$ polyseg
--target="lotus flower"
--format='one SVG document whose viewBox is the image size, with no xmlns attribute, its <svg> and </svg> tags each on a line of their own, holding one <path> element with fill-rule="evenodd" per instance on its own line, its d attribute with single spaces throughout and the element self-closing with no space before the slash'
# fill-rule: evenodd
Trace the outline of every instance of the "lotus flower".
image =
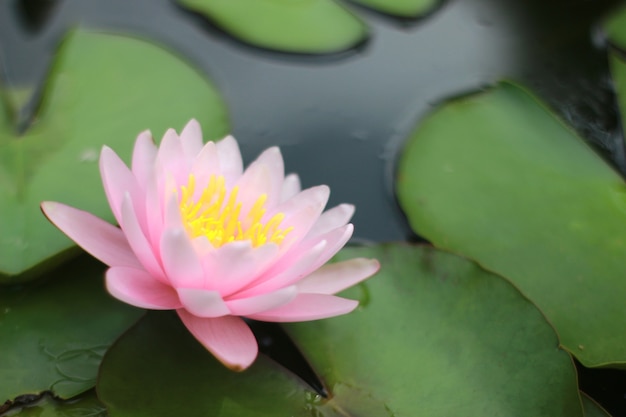
<svg viewBox="0 0 626 417">
<path fill-rule="evenodd" d="M 354 212 L 354 206 L 343 204 L 324 212 L 330 189 L 322 184 L 302 191 L 297 174 L 284 175 L 282 155 L 277 147 L 268 148 L 244 171 L 237 141 L 231 135 L 217 143 L 209 142 L 203 145 L 200 125 L 192 119 L 179 136 L 172 128 L 166 132 L 158 149 L 148 131 L 139 134 L 134 147 L 131 170 L 109 147 L 103 147 L 100 156 L 100 170 L 108 202 L 120 228 L 116 227 L 87 212 L 55 202 L 42 202 L 42 209 L 49 220 L 89 253 L 110 267 L 106 273 L 106 288 L 117 299 L 137 307 L 158 310 L 176 310 L 181 320 L 194 337 L 228 367 L 235 370 L 246 369 L 257 357 L 258 347 L 254 336 L 242 317 L 271 322 L 288 322 L 314 320 L 345 314 L 355 309 L 359 302 L 332 295 L 371 276 L 380 268 L 377 260 L 360 258 L 324 265 L 351 237 L 354 228 L 348 222 Z"/>
</svg>

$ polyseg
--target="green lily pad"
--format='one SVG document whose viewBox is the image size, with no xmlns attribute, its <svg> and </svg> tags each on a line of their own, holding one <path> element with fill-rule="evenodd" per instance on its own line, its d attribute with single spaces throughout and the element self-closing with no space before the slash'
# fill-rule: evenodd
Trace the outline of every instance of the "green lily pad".
<svg viewBox="0 0 626 417">
<path fill-rule="evenodd" d="M 94 391 L 92 390 L 77 397 L 64 401 L 55 400 L 49 396 L 44 396 L 41 400 L 23 407 L 13 409 L 4 414 L 1 414 L 2 417 L 107 417 L 106 409 L 99 401 Z"/>
<path fill-rule="evenodd" d="M 626 6 L 622 6 L 613 12 L 605 22 L 603 26 L 606 34 L 610 42 L 615 46 L 625 51 L 626 51 Z"/>
<path fill-rule="evenodd" d="M 486 92 L 464 97 L 446 104 L 425 118 L 411 136 L 400 161 L 397 188 L 399 200 L 414 230 L 438 246 L 464 255 L 509 279 L 544 312 L 559 334 L 562 345 L 588 367 L 611 365 L 620 366 L 626 364 L 626 333 L 623 328 L 626 306 L 626 188 L 623 179 L 538 100 L 523 89 L 511 84 L 504 83 Z"/>
<path fill-rule="evenodd" d="M 557 347 L 557 337 L 538 310 L 506 281 L 481 269 L 465 259 L 430 248 L 401 245 L 388 245 L 373 248 L 345 249 L 339 257 L 344 259 L 361 256 L 378 258 L 383 266 L 379 274 L 345 295 L 361 300 L 361 307 L 349 315 L 325 320 L 289 325 L 287 329 L 325 383 L 332 396 L 329 400 L 321 398 L 290 373 L 261 355 L 251 368 L 242 373 L 231 372 L 220 364 L 191 337 L 173 313 L 151 312 L 119 339 L 106 354 L 102 364 L 97 387 L 100 398 L 106 405 L 111 417 L 153 417 L 179 415 L 182 406 L 196 415 L 239 417 L 277 416 L 372 417 L 403 415 L 451 416 L 455 415 L 514 416 L 583 416 L 572 359 Z"/>
<path fill-rule="evenodd" d="M 228 127 L 225 106 L 213 86 L 190 66 L 159 47 L 128 37 L 84 32 L 79 30 L 70 34 L 59 48 L 47 81 L 41 105 L 35 120 L 24 134 L 17 134 L 7 108 L 9 100 L 0 101 L 0 258 L 0 282 L 15 282 L 32 278 L 44 268 L 34 268 L 43 261 L 54 261 L 55 256 L 71 247 L 73 243 L 48 222 L 40 212 L 39 205 L 42 200 L 55 200 L 87 210 L 108 220 L 113 220 L 101 184 L 97 161 L 103 143 L 113 148 L 128 162 L 134 139 L 140 131 L 150 128 L 158 141 L 168 126 L 181 129 L 190 118 L 197 118 L 205 129 L 206 139 L 217 138 L 226 134 Z"/>
<path fill-rule="evenodd" d="M 362 4 L 368 7 L 383 13 L 399 17 L 408 18 L 417 18 L 425 15 L 431 11 L 442 2 L 439 0 L 350 0 L 356 3 Z"/>
<path fill-rule="evenodd" d="M 363 41 L 367 36 L 367 28 L 364 23 L 343 7 L 331 0 L 216 0 L 178 0 L 180 4 L 207 17 L 223 30 L 241 41 L 257 46 L 287 52 L 310 53 L 316 54 L 342 51 L 352 47 Z"/>
<path fill-rule="evenodd" d="M 609 413 L 607 412 L 599 405 L 585 394 L 581 393 L 582 400 L 584 412 L 585 417 L 611 417 Z"/>
<path fill-rule="evenodd" d="M 104 353 L 109 346 L 119 335 L 139 318 L 143 311 L 119 302 L 107 294 L 103 287 L 104 265 L 85 256 L 71 262 L 54 273 L 55 278 L 24 286 L 3 287 L 0 293 L 0 374 L 0 404 L 22 395 L 51 391 L 63 398 L 69 398 L 94 387 L 97 371 Z"/>
</svg>

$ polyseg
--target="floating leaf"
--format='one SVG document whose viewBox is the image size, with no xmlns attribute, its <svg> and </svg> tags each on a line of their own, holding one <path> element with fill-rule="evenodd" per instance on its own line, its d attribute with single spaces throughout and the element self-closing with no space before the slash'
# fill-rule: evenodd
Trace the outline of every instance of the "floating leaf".
<svg viewBox="0 0 626 417">
<path fill-rule="evenodd" d="M 253 416 L 322 416 L 326 417 L 414 415 L 443 416 L 461 415 L 508 416 L 520 415 L 545 416 L 583 416 L 571 357 L 557 348 L 557 337 L 538 310 L 505 280 L 486 272 L 467 260 L 429 248 L 391 245 L 374 248 L 343 250 L 340 257 L 347 259 L 358 256 L 377 257 L 383 266 L 380 273 L 345 295 L 361 299 L 362 308 L 343 317 L 291 325 L 287 328 L 326 384 L 333 398 L 323 400 L 292 375 L 261 355 L 245 373 L 233 373 L 217 362 L 185 329 L 173 313 L 150 313 L 117 341 L 105 355 L 98 383 L 98 393 L 112 417 L 153 417 L 179 415 L 182 407 L 199 415 L 238 417 Z"/>
<path fill-rule="evenodd" d="M 436 245 L 470 257 L 488 269 L 507 277 L 542 310 L 555 327 L 563 345 L 587 367 L 626 364 L 626 333 L 622 330 L 626 309 L 626 188 L 622 178 L 535 98 L 521 88 L 505 83 L 489 91 L 455 100 L 426 117 L 412 135 L 400 162 L 397 187 L 399 200 L 415 231 L 429 239 Z"/>
<path fill-rule="evenodd" d="M 362 4 L 380 12 L 399 17 L 408 18 L 415 18 L 420 17 L 428 13 L 441 3 L 441 0 L 350 0 L 354 2 Z"/>
<path fill-rule="evenodd" d="M 69 398 L 94 387 L 99 364 L 105 351 L 115 338 L 139 318 L 143 311 L 119 302 L 107 294 L 103 287 L 104 266 L 86 256 L 73 261 L 55 272 L 56 278 L 26 286 L 4 287 L 0 293 L 0 374 L 0 404 L 21 395 L 38 393 L 49 390 L 63 398 Z"/>
<path fill-rule="evenodd" d="M 277 0 L 178 0 L 180 4 L 204 15 L 229 34 L 249 44 L 280 51 L 306 53 L 327 53 L 345 50 L 363 41 L 367 36 L 367 26 L 343 7 L 331 0 L 309 0 L 305 1 Z"/>
<path fill-rule="evenodd" d="M 66 401 L 55 400 L 49 396 L 45 396 L 38 401 L 23 407 L 13 409 L 5 414 L 2 414 L 3 417 L 96 417 L 107 417 L 106 409 L 99 401 L 93 390 L 79 396 Z"/>
<path fill-rule="evenodd" d="M 76 31 L 69 35 L 58 51 L 47 82 L 41 106 L 35 121 L 23 135 L 17 134 L 9 116 L 7 94 L 0 104 L 0 282 L 14 282 L 31 278 L 39 272 L 34 266 L 45 260 L 55 262 L 54 256 L 72 247 L 72 242 L 49 223 L 40 212 L 39 205 L 42 200 L 55 200 L 90 211 L 109 220 L 113 220 L 102 189 L 97 163 L 99 152 L 103 144 L 109 145 L 128 160 L 135 137 L 142 130 L 150 128 L 156 138 L 160 138 L 167 127 L 174 126 L 180 129 L 190 119 L 196 117 L 208 130 L 204 137 L 217 138 L 224 135 L 228 129 L 224 104 L 212 86 L 195 70 L 166 51 L 145 42 L 125 37 Z"/>
</svg>

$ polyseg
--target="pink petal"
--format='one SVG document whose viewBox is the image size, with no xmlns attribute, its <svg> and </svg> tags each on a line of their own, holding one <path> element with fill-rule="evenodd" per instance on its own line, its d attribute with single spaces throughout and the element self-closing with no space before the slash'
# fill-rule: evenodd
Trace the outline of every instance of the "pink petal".
<svg viewBox="0 0 626 417">
<path fill-rule="evenodd" d="M 256 340 L 253 334 L 247 325 L 241 318 L 234 316 L 225 316 L 217 318 L 202 318 L 194 316 L 185 310 L 181 308 L 178 313 L 182 321 L 195 338 L 219 360 L 226 366 L 235 371 L 242 371 L 249 367 L 254 361 L 258 352 L 258 348 Z"/>
<path fill-rule="evenodd" d="M 270 208 L 278 204 L 281 196 L 284 177 L 284 162 L 280 151 L 278 147 L 272 147 L 267 149 L 259 155 L 257 159 L 251 163 L 237 183 L 240 188 L 241 195 L 250 194 L 254 195 L 253 199 L 256 200 L 260 194 L 267 194 L 266 207 Z M 245 202 L 242 210 L 246 208 Z"/>
<path fill-rule="evenodd" d="M 239 189 L 237 199 L 241 204 L 241 214 L 244 219 L 259 197 L 264 193 L 269 198 L 272 188 L 271 169 L 265 165 L 257 165 L 252 169 L 248 168 L 240 178 L 236 185 Z"/>
<path fill-rule="evenodd" d="M 141 268 L 141 264 L 133 252 L 122 230 L 85 211 L 79 210 L 63 204 L 54 202 L 42 202 L 41 207 L 43 212 L 51 222 L 86 251 L 99 260 L 109 266 L 125 266 Z"/>
<path fill-rule="evenodd" d="M 164 224 L 164 219 L 162 196 L 160 195 L 160 191 L 157 185 L 157 179 L 155 175 L 148 180 L 145 191 L 145 207 L 149 208 L 144 211 L 147 227 L 147 236 L 152 247 L 159 247 Z"/>
<path fill-rule="evenodd" d="M 200 125 L 195 119 L 191 119 L 186 125 L 180 135 L 180 140 L 183 152 L 188 161 L 192 161 L 198 154 L 202 148 L 203 144 L 202 137 L 202 133 Z"/>
<path fill-rule="evenodd" d="M 302 192 L 295 197 L 280 205 L 273 210 L 265 214 L 264 219 L 266 221 L 277 213 L 282 213 L 286 216 L 281 223 L 281 228 L 293 228 L 280 245 L 281 255 L 287 253 L 295 246 L 306 236 L 321 214 L 329 195 L 329 190 L 327 186 L 316 186 L 308 189 Z"/>
<path fill-rule="evenodd" d="M 157 153 L 157 149 L 155 145 L 150 131 L 144 131 L 138 135 L 134 147 L 132 159 L 132 173 L 135 177 L 140 188 L 145 192 L 146 186 L 154 171 L 154 165 Z"/>
<path fill-rule="evenodd" d="M 350 224 L 334 230 L 318 237 L 301 242 L 279 258 L 272 267 L 253 283 L 254 288 L 249 287 L 241 293 L 247 296 L 255 294 L 259 291 L 269 291 L 289 285 L 306 276 L 324 264 L 337 252 L 344 246 L 351 236 L 354 227 Z"/>
<path fill-rule="evenodd" d="M 194 199 L 198 199 L 209 182 L 212 175 L 221 175 L 220 166 L 220 162 L 216 145 L 214 142 L 207 142 L 196 157 L 192 165 L 192 172 L 195 177 L 196 187 L 194 195 Z"/>
<path fill-rule="evenodd" d="M 161 243 L 161 258 L 168 278 L 174 287 L 179 288 L 201 288 L 205 286 L 203 270 L 193 247 L 185 230 L 179 229 L 168 229 L 163 233 Z"/>
<path fill-rule="evenodd" d="M 163 174 L 173 176 L 176 186 L 187 184 L 188 176 L 192 161 L 185 158 L 179 137 L 173 129 L 168 129 L 165 134 L 159 146 L 156 162 L 157 169 Z"/>
<path fill-rule="evenodd" d="M 281 194 L 280 201 L 281 203 L 293 197 L 298 194 L 301 190 L 301 185 L 300 180 L 298 175 L 293 173 L 288 175 L 284 178 Z"/>
<path fill-rule="evenodd" d="M 130 197 L 127 193 L 122 203 L 121 221 L 121 225 L 130 246 L 142 265 L 151 275 L 165 283 L 168 282 L 157 257 L 159 255 L 154 253 L 153 248 L 141 228 Z"/>
<path fill-rule="evenodd" d="M 310 231 L 308 236 L 320 235 L 342 226 L 346 225 L 353 215 L 355 210 L 354 206 L 350 204 L 341 204 L 322 213 Z"/>
<path fill-rule="evenodd" d="M 254 296 L 274 291 L 281 288 L 291 285 L 304 277 L 310 272 L 311 266 L 317 262 L 321 253 L 323 253 L 327 242 L 323 241 L 304 253 L 300 257 L 293 260 L 289 263 L 289 266 L 281 270 L 272 267 L 243 290 L 234 295 L 238 298 L 242 298 Z"/>
<path fill-rule="evenodd" d="M 316 320 L 345 314 L 354 310 L 358 305 L 358 301 L 343 298 L 330 295 L 320 294 L 299 294 L 293 301 L 285 305 L 275 309 L 256 314 L 249 315 L 248 317 L 255 320 L 274 322 L 294 322 Z"/>
<path fill-rule="evenodd" d="M 140 201 L 136 180 L 132 173 L 115 152 L 105 145 L 101 150 L 100 159 L 100 168 L 103 184 L 108 201 L 112 211 L 119 224 L 121 221 L 121 208 L 124 195 L 128 192 L 136 203 Z"/>
<path fill-rule="evenodd" d="M 323 252 L 319 257 L 316 263 L 315 262 L 306 273 L 306 275 L 319 268 L 327 262 L 340 250 L 342 249 L 349 240 L 352 235 L 354 227 L 351 223 L 342 227 L 333 230 L 319 237 L 312 240 L 314 242 L 320 240 L 328 242 Z"/>
<path fill-rule="evenodd" d="M 214 248 L 202 254 L 202 261 L 207 281 L 207 287 L 218 291 L 225 297 L 241 289 L 257 278 L 272 265 L 279 250 L 278 246 L 274 244 L 267 244 L 253 249 L 249 241 L 235 241 L 218 248 Z"/>
<path fill-rule="evenodd" d="M 334 294 L 352 286 L 364 280 L 379 271 L 380 265 L 376 259 L 356 258 L 345 261 L 329 264 L 322 267 L 298 282 L 297 285 L 299 293 Z"/>
<path fill-rule="evenodd" d="M 276 291 L 251 297 L 225 301 L 233 315 L 244 316 L 273 309 L 288 303 L 294 299 L 298 292 L 295 286 L 290 286 Z"/>
<path fill-rule="evenodd" d="M 231 312 L 219 293 L 215 291 L 193 288 L 178 288 L 177 291 L 184 309 L 195 316 L 206 318 L 211 318 L 229 315 Z"/>
<path fill-rule="evenodd" d="M 229 135 L 216 144 L 220 162 L 220 169 L 222 174 L 227 180 L 227 186 L 232 186 L 237 179 L 242 175 L 243 169 L 243 164 L 240 151 L 235 138 Z"/>
<path fill-rule="evenodd" d="M 128 304 L 142 308 L 160 310 L 164 310 L 177 309 L 181 307 L 181 303 L 175 290 L 171 287 L 162 283 L 143 270 L 126 267 L 111 267 L 106 273 L 106 287 L 110 294 L 116 298 Z"/>
</svg>

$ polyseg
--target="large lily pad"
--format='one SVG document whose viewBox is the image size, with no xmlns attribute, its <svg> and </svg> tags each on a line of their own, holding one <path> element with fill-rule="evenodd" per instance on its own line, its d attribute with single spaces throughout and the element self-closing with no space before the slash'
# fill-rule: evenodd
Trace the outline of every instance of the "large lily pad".
<svg viewBox="0 0 626 417">
<path fill-rule="evenodd" d="M 107 294 L 103 287 L 104 265 L 85 256 L 73 261 L 55 272 L 56 278 L 25 286 L 4 287 L 0 293 L 0 374 L 0 404 L 21 395 L 51 391 L 63 398 L 68 398 L 94 387 L 99 364 L 106 349 L 121 333 L 140 317 L 143 311 L 119 302 Z"/>
<path fill-rule="evenodd" d="M 112 220 L 100 181 L 97 163 L 99 152 L 103 144 L 109 145 L 128 161 L 134 139 L 140 131 L 150 128 L 158 140 L 168 127 L 181 129 L 190 118 L 197 118 L 205 129 L 207 138 L 217 138 L 224 135 L 228 129 L 224 104 L 211 84 L 191 67 L 159 47 L 132 38 L 76 31 L 69 35 L 59 48 L 47 81 L 42 102 L 35 121 L 24 134 L 16 133 L 6 99 L 0 103 L 0 282 L 13 282 L 30 278 L 40 271 L 33 269 L 36 265 L 71 247 L 72 243 L 42 216 L 39 205 L 42 200 L 56 200 L 85 209 L 99 216 Z"/>
<path fill-rule="evenodd" d="M 384 13 L 399 17 L 408 18 L 415 18 L 423 16 L 433 10 L 437 5 L 441 3 L 441 0 L 350 0 L 354 2 L 362 4 L 378 11 Z"/>
<path fill-rule="evenodd" d="M 367 36 L 367 27 L 354 15 L 332 0 L 309 0 L 303 1 L 279 0 L 177 0 L 186 7 L 203 14 L 226 32 L 248 44 L 281 51 L 305 53 L 327 53 L 345 50 L 363 41 Z"/>
<path fill-rule="evenodd" d="M 442 416 L 460 415 L 509 416 L 583 416 L 571 357 L 557 348 L 557 337 L 538 310 L 505 280 L 486 272 L 467 260 L 429 248 L 391 245 L 381 247 L 344 250 L 340 258 L 359 256 L 376 257 L 381 261 L 382 271 L 366 283 L 349 291 L 347 295 L 361 300 L 362 306 L 350 315 L 320 321 L 290 325 L 287 329 L 324 381 L 332 395 L 330 399 L 321 398 L 296 378 L 261 355 L 252 367 L 243 373 L 233 373 L 221 365 L 190 336 L 173 313 L 150 313 L 113 345 L 104 358 L 97 387 L 100 399 L 106 404 L 111 417 L 156 417 L 182 414 L 237 417 L 250 416 L 322 416 L 326 417 L 415 415 Z"/>
<path fill-rule="evenodd" d="M 555 326 L 563 346 L 575 355 L 585 366 L 622 365 L 626 363 L 626 334 L 623 327 L 626 314 L 626 186 L 621 177 L 534 97 L 519 87 L 505 83 L 486 92 L 461 98 L 441 107 L 422 121 L 409 140 L 400 163 L 397 187 L 399 200 L 414 229 L 438 246 L 463 254 L 509 279 L 541 309 Z"/>
</svg>

